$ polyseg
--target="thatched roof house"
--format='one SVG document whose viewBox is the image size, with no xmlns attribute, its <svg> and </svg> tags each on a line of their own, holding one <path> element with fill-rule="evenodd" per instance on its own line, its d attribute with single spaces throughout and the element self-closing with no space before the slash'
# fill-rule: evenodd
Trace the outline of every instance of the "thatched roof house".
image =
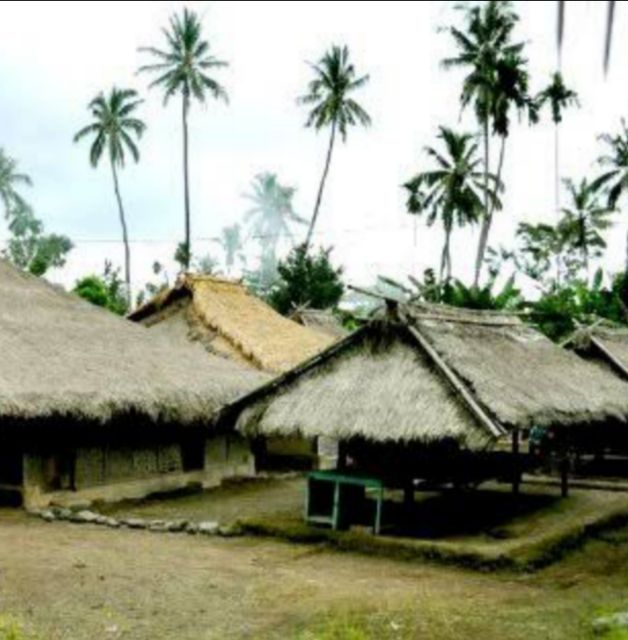
<svg viewBox="0 0 628 640">
<path fill-rule="evenodd" d="M 536 426 L 566 426 L 627 420 L 628 412 L 628 385 L 561 348 L 513 316 L 420 305 L 403 305 L 390 302 L 387 316 L 376 319 L 322 353 L 226 408 L 220 419 L 235 422 L 244 433 L 297 433 L 312 437 L 323 435 L 345 440 L 356 437 L 378 442 L 405 441 L 433 442 L 451 438 L 468 447 L 482 447 L 514 431 Z"/>
<path fill-rule="evenodd" d="M 329 336 L 311 330 L 281 316 L 260 299 L 253 295 L 240 283 L 207 276 L 185 275 L 175 286 L 130 314 L 129 318 L 165 335 L 173 344 L 193 341 L 202 344 L 209 353 L 225 356 L 254 368 L 273 373 L 283 372 L 310 358 L 330 345 L 333 339 Z"/>
<path fill-rule="evenodd" d="M 153 420 L 175 420 L 181 423 L 206 422 L 213 411 L 266 380 L 263 376 L 222 358 L 210 358 L 198 345 L 182 344 L 175 347 L 158 335 L 62 291 L 43 280 L 19 272 L 4 261 L 0 261 L 0 416 L 0 423 L 9 418 L 61 417 L 104 422 L 118 414 L 129 413 L 146 416 Z"/>
<path fill-rule="evenodd" d="M 324 310 L 314 309 L 307 307 L 298 307 L 289 315 L 290 319 L 300 324 L 335 340 L 341 339 L 347 336 L 349 331 L 345 329 L 339 319 L 329 310 Z"/>
<path fill-rule="evenodd" d="M 219 435 L 211 428 L 213 414 L 218 408 L 265 382 L 269 377 L 220 357 L 210 357 L 200 345 L 187 344 L 173 345 L 159 335 L 67 293 L 38 278 L 20 272 L 0 260 L 0 461 L 0 496 L 17 495 L 28 505 L 103 499 L 108 500 L 143 496 L 152 492 L 183 488 L 191 482 L 204 486 L 213 486 L 227 476 L 252 472 L 252 457 L 243 438 Z"/>
<path fill-rule="evenodd" d="M 622 328 L 607 326 L 600 323 L 589 327 L 584 327 L 576 331 L 563 345 L 567 348 L 574 351 L 584 358 L 611 371 L 623 380 L 628 380 L 628 328 Z"/>
</svg>

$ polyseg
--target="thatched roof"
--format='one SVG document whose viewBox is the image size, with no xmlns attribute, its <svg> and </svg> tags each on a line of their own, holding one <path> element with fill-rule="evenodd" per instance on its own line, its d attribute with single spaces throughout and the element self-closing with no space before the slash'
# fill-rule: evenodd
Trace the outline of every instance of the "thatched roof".
<svg viewBox="0 0 628 640">
<path fill-rule="evenodd" d="M 104 422 L 116 415 L 131 413 L 159 421 L 189 423 L 198 421 L 208 423 L 214 410 L 266 381 L 266 377 L 221 358 L 209 358 L 202 348 L 190 344 L 174 348 L 158 335 L 53 286 L 43 280 L 18 271 L 4 261 L 0 263 L 0 420 L 66 417 Z"/>
<path fill-rule="evenodd" d="M 131 314 L 129 318 L 168 335 L 171 340 L 179 342 L 192 341 L 200 342 L 210 353 L 223 355 L 252 367 L 272 373 L 283 372 L 310 358 L 330 345 L 333 340 L 330 336 L 314 331 L 282 316 L 261 300 L 252 294 L 240 283 L 207 276 L 187 275 L 180 280 L 176 287 L 162 294 Z"/>
<path fill-rule="evenodd" d="M 513 429 L 525 429 L 533 425 L 562 426 L 626 420 L 628 413 L 628 385 L 560 348 L 513 316 L 421 305 L 391 305 L 386 317 L 379 317 L 310 361 L 280 377 L 227 408 L 221 413 L 221 420 L 237 420 L 237 428 L 248 433 L 301 433 L 308 436 L 327 435 L 343 439 L 358 435 L 372 440 L 408 440 L 430 441 L 453 437 L 467 446 L 481 446 L 503 436 Z"/>
<path fill-rule="evenodd" d="M 412 305 L 406 308 L 406 313 L 469 388 L 481 404 L 504 426 L 525 428 L 534 425 L 564 425 L 601 422 L 628 417 L 628 387 L 558 346 L 539 332 L 512 316 L 478 312 L 450 312 L 452 319 L 448 320 L 443 308 Z"/>
<path fill-rule="evenodd" d="M 628 328 L 607 327 L 600 324 L 594 326 L 579 328 L 563 345 L 592 361 L 602 365 L 624 380 L 628 380 Z"/>
<path fill-rule="evenodd" d="M 339 319 L 331 311 L 314 309 L 307 307 L 298 307 L 291 313 L 289 317 L 296 322 L 306 327 L 336 340 L 346 337 L 350 331 L 345 329 Z"/>
</svg>

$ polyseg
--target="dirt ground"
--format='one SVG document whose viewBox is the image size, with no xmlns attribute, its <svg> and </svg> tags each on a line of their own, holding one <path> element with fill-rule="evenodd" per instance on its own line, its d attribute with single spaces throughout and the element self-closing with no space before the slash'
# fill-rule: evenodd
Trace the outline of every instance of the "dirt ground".
<svg viewBox="0 0 628 640">
<path fill-rule="evenodd" d="M 129 638 L 138 640 L 240 638 L 320 640 L 420 639 L 481 638 L 487 640 L 589 638 L 590 620 L 598 613 L 628 608 L 628 532 L 620 532 L 592 542 L 560 564 L 534 575 L 483 574 L 415 562 L 410 563 L 329 551 L 321 548 L 249 538 L 223 539 L 130 530 L 112 530 L 91 525 L 43 522 L 18 511 L 0 511 L 0 614 L 11 615 L 23 625 L 25 632 L 43 639 L 86 640 Z"/>
</svg>

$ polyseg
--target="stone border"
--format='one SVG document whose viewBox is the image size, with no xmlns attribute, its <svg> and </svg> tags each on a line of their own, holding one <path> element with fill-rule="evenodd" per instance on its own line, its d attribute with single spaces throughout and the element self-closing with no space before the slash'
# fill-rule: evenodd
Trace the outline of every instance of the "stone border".
<svg viewBox="0 0 628 640">
<path fill-rule="evenodd" d="M 108 527 L 112 529 L 125 528 L 139 530 L 146 530 L 158 533 L 186 533 L 192 535 L 200 535 L 230 537 L 244 535 L 239 525 L 222 525 L 215 521 L 192 521 L 180 519 L 174 520 L 151 520 L 139 518 L 123 518 L 117 519 L 85 508 L 75 509 L 52 506 L 44 509 L 31 509 L 27 512 L 33 516 L 38 517 L 47 522 L 63 521 L 78 524 L 90 524 Z"/>
</svg>

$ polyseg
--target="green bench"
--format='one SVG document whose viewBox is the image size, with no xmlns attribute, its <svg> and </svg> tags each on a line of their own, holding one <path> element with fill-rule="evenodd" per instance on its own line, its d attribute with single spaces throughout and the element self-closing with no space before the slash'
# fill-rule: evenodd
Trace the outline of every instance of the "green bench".
<svg viewBox="0 0 628 640">
<path fill-rule="evenodd" d="M 384 486 L 382 480 L 378 478 L 361 474 L 356 474 L 346 471 L 313 471 L 308 474 L 307 481 L 305 503 L 305 520 L 309 524 L 330 526 L 334 530 L 346 529 L 353 523 L 360 519 L 367 503 L 366 494 L 367 489 L 375 491 L 375 506 L 373 518 L 373 533 L 380 534 L 382 524 L 382 512 L 384 493 Z"/>
</svg>

